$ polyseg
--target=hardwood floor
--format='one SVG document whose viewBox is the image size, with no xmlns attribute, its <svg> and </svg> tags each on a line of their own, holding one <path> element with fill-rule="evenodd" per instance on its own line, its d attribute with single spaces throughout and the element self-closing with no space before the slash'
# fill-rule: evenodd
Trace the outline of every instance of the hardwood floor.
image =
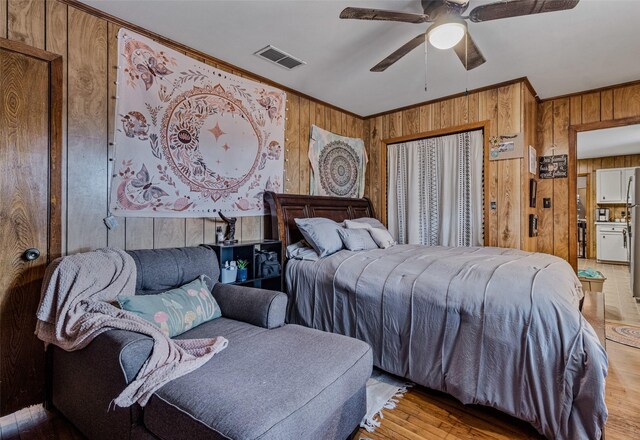
<svg viewBox="0 0 640 440">
<path fill-rule="evenodd" d="M 405 394 L 395 410 L 385 410 L 382 425 L 372 434 L 361 429 L 356 438 L 378 440 L 404 440 L 441 439 L 454 440 L 478 439 L 482 440 L 501 439 L 539 439 L 543 438 L 528 424 L 491 409 L 473 405 L 465 406 L 448 395 L 416 386 Z M 606 395 L 609 417 L 606 427 L 606 440 L 628 440 L 640 438 L 640 354 L 640 350 L 607 340 L 606 345 L 610 363 L 607 381 Z M 30 440 L 35 439 L 76 440 L 83 439 L 82 435 L 61 416 L 34 406 L 0 419 L 0 440 Z M 587 297 L 584 312 L 600 336 L 604 336 L 602 322 L 594 317 L 603 314 L 602 294 Z"/>
</svg>

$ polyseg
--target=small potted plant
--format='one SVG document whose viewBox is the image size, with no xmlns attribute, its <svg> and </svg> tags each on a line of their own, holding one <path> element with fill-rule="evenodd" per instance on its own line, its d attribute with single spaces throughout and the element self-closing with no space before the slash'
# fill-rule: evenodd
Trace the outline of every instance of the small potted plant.
<svg viewBox="0 0 640 440">
<path fill-rule="evenodd" d="M 239 259 L 236 263 L 238 270 L 238 279 L 241 283 L 242 282 L 246 281 L 248 276 L 248 260 L 243 260 Z"/>
</svg>

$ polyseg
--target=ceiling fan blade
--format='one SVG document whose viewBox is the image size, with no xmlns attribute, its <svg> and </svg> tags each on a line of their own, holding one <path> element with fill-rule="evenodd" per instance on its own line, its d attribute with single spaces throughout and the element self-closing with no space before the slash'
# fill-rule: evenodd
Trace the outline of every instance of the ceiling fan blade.
<svg viewBox="0 0 640 440">
<path fill-rule="evenodd" d="M 359 8 L 347 7 L 341 12 L 340 17 L 342 19 L 376 20 L 383 21 L 388 21 L 412 23 L 425 23 L 429 21 L 428 17 L 425 15 L 375 9 Z"/>
<path fill-rule="evenodd" d="M 580 0 L 507 0 L 476 7 L 470 12 L 469 17 L 472 22 L 479 22 L 535 14 L 573 9 L 578 4 Z"/>
<path fill-rule="evenodd" d="M 442 14 L 450 14 L 461 15 L 467 8 L 470 0 L 421 0 L 421 4 L 425 15 L 429 17 L 432 22 Z"/>
<path fill-rule="evenodd" d="M 468 71 L 476 68 L 486 62 L 485 58 L 471 36 L 467 30 L 464 38 L 453 48 L 462 63 Z"/>
<path fill-rule="evenodd" d="M 425 43 L 426 36 L 427 35 L 423 33 L 414 38 L 394 52 L 375 66 L 369 70 L 372 72 L 381 72 L 385 70 L 400 59 L 417 47 Z"/>
</svg>

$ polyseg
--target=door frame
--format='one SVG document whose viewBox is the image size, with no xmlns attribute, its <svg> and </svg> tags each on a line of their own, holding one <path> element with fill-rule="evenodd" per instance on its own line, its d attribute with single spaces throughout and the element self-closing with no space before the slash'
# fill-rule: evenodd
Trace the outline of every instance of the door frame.
<svg viewBox="0 0 640 440">
<path fill-rule="evenodd" d="M 382 178 L 385 186 L 382 192 L 381 209 L 381 220 L 386 226 L 387 222 L 387 197 L 388 187 L 387 164 L 387 145 L 449 135 L 482 129 L 483 131 L 483 173 L 487 178 L 487 168 L 489 164 L 489 141 L 491 124 L 491 120 L 486 120 L 452 127 L 397 137 L 384 139 L 380 141 Z M 484 245 L 489 246 L 491 242 L 490 239 L 491 228 L 486 227 L 490 217 L 490 185 L 485 184 L 483 194 L 484 201 L 483 220 L 485 224 L 484 231 Z"/>
<path fill-rule="evenodd" d="M 640 116 L 602 121 L 582 124 L 570 125 L 568 129 L 569 133 L 569 213 L 577 213 L 577 137 L 578 133 L 582 132 L 640 124 Z M 577 270 L 577 250 L 578 244 L 577 225 L 577 221 L 573 222 L 569 221 L 569 262 L 576 272 Z"/>
<path fill-rule="evenodd" d="M 38 49 L 21 42 L 0 38 L 0 49 L 20 54 L 46 62 L 49 67 L 49 178 L 48 247 L 47 251 L 48 263 L 61 256 L 62 248 L 62 127 L 63 91 L 63 60 L 61 55 Z"/>
<path fill-rule="evenodd" d="M 590 243 L 591 245 L 591 239 L 589 236 L 593 230 L 588 226 L 592 223 L 592 213 L 593 209 L 586 209 L 592 204 L 591 197 L 591 184 L 590 180 L 591 176 L 591 173 L 577 173 L 576 178 L 576 195 L 577 193 L 577 179 L 580 177 L 586 177 L 586 189 L 587 199 L 588 199 L 585 203 L 587 227 L 587 233 L 585 238 L 587 241 L 587 246 L 585 250 L 585 259 L 588 259 L 590 255 L 589 248 Z M 577 212 L 577 196 L 576 198 L 576 214 Z"/>
</svg>

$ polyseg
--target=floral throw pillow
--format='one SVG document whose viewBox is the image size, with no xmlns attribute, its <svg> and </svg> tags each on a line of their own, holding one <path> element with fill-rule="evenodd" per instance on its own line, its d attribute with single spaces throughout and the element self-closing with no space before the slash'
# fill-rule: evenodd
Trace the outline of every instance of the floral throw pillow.
<svg viewBox="0 0 640 440">
<path fill-rule="evenodd" d="M 180 287 L 166 291 L 160 294 L 150 295 L 118 296 L 118 302 L 121 308 L 135 314 L 157 326 L 167 337 L 173 337 L 181 334 L 203 323 L 221 316 L 220 308 L 208 288 L 202 276 L 195 280 Z"/>
</svg>

